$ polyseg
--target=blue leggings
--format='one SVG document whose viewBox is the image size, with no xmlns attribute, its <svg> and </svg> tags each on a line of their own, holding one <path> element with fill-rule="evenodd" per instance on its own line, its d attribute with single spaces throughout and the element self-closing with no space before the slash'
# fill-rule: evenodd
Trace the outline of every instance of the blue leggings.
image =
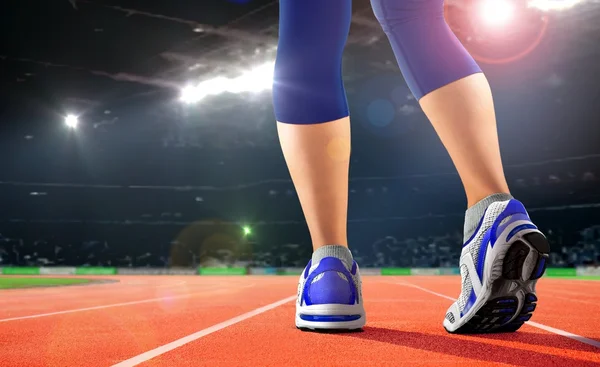
<svg viewBox="0 0 600 367">
<path fill-rule="evenodd" d="M 336 120 L 350 115 L 342 79 L 342 56 L 351 23 L 351 0 L 280 0 L 280 25 L 279 44 L 274 76 L 273 97 L 276 121 L 293 124 L 314 124 Z M 374 13 L 388 37 L 400 68 L 409 87 L 417 99 L 443 86 L 472 74 L 482 72 L 443 19 L 443 0 L 371 0 Z"/>
</svg>

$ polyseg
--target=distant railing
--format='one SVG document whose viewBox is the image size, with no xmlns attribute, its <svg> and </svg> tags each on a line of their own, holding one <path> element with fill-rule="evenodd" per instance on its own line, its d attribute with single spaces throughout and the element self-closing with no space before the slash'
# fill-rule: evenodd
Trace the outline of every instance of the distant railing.
<svg viewBox="0 0 600 367">
<path fill-rule="evenodd" d="M 0 268 L 0 274 L 5 275 L 68 275 L 91 276 L 132 275 L 199 275 L 203 276 L 276 275 L 300 275 L 304 268 L 267 268 L 245 267 L 224 267 L 174 268 L 127 268 L 105 267 L 6 267 Z M 415 276 L 456 275 L 460 274 L 459 268 L 361 268 L 361 276 Z M 545 276 L 550 277 L 600 277 L 600 267 L 586 266 L 573 268 L 550 268 L 546 270 Z"/>
</svg>

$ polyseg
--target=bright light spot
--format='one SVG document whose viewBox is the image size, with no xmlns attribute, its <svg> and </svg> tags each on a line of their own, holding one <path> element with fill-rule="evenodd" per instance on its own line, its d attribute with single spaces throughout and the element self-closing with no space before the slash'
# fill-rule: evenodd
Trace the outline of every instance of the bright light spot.
<svg viewBox="0 0 600 367">
<path fill-rule="evenodd" d="M 584 2 L 586 0 L 530 0 L 527 6 L 531 7 L 536 8 L 543 11 L 556 10 L 561 11 L 559 10 L 564 10 L 569 9 L 579 4 Z"/>
<path fill-rule="evenodd" d="M 182 89 L 180 99 L 182 102 L 190 104 L 196 103 L 210 95 L 216 95 L 224 93 L 233 93 L 237 94 L 245 92 L 260 92 L 271 88 L 273 83 L 274 61 L 255 68 L 235 78 L 218 77 L 204 81 L 194 86 L 188 86 Z"/>
<path fill-rule="evenodd" d="M 65 124 L 70 128 L 76 128 L 79 122 L 78 117 L 74 115 L 69 115 L 65 117 Z"/>
<path fill-rule="evenodd" d="M 243 232 L 245 236 L 249 235 L 251 234 L 251 230 L 250 227 L 246 226 L 243 227 Z"/>
<path fill-rule="evenodd" d="M 198 95 L 198 91 L 196 87 L 191 86 L 187 86 L 181 90 L 180 99 L 182 102 L 187 103 L 194 103 L 199 100 L 203 98 Z"/>
<path fill-rule="evenodd" d="M 509 22 L 513 17 L 515 8 L 513 4 L 506 0 L 483 0 L 480 9 L 481 15 L 486 24 L 494 26 L 500 26 L 505 24 Z"/>
</svg>

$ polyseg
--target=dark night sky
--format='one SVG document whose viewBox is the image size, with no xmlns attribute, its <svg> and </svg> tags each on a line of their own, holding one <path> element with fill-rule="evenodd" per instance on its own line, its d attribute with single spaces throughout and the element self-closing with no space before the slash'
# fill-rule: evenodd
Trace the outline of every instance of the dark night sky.
<svg viewBox="0 0 600 367">
<path fill-rule="evenodd" d="M 153 172 L 175 170 L 199 173 L 180 179 L 200 184 L 239 183 L 268 178 L 288 178 L 276 140 L 269 93 L 214 96 L 194 107 L 184 107 L 177 100 L 179 89 L 191 80 L 203 80 L 216 76 L 235 76 L 254 65 L 273 60 L 277 34 L 277 2 L 264 0 L 140 1 L 11 0 L 2 2 L 0 55 L 0 179 L 5 181 L 122 183 L 154 181 Z M 600 153 L 598 146 L 600 135 L 598 107 L 600 100 L 599 27 L 594 20 L 600 13 L 598 4 L 582 4 L 568 11 L 544 13 L 522 9 L 516 25 L 491 35 L 468 25 L 472 13 L 467 2 L 452 2 L 447 15 L 463 42 L 481 61 L 494 90 L 505 162 L 510 165 Z M 354 122 L 353 177 L 452 172 L 449 158 L 406 88 L 385 37 L 374 20 L 368 1 L 354 1 L 355 17 L 346 53 L 344 70 Z M 369 106 L 382 100 L 393 105 L 396 113 L 390 124 L 378 125 L 368 116 Z M 488 62 L 516 55 L 533 43 L 543 28 L 542 16 L 549 22 L 538 46 L 514 62 L 496 64 Z M 81 114 L 81 127 L 71 132 L 63 125 L 63 116 L 70 112 Z M 135 165 L 137 174 L 125 175 Z"/>
</svg>

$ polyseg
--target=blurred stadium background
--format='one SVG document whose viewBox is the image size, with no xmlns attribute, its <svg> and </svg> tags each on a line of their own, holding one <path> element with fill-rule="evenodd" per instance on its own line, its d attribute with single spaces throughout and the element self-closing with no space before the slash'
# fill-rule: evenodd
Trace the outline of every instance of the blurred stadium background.
<svg viewBox="0 0 600 367">
<path fill-rule="evenodd" d="M 278 2 L 265 0 L 139 1 L 68 0 L 44 1 L 24 0 L 3 2 L 0 59 L 0 268 L 54 266 L 139 268 L 249 267 L 274 268 L 303 267 L 311 252 L 308 231 L 278 145 L 270 95 L 272 67 L 276 51 Z M 529 207 L 531 216 L 552 241 L 552 267 L 594 266 L 600 262 L 600 62 L 600 5 L 597 0 L 447 0 L 446 17 L 456 33 L 485 69 L 494 91 L 506 172 L 514 194 Z M 349 240 L 354 253 L 362 267 L 452 268 L 458 265 L 465 197 L 450 160 L 402 79 L 390 48 L 366 0 L 354 0 L 355 14 L 344 62 L 345 79 L 353 116 L 353 153 L 351 175 Z"/>
</svg>

